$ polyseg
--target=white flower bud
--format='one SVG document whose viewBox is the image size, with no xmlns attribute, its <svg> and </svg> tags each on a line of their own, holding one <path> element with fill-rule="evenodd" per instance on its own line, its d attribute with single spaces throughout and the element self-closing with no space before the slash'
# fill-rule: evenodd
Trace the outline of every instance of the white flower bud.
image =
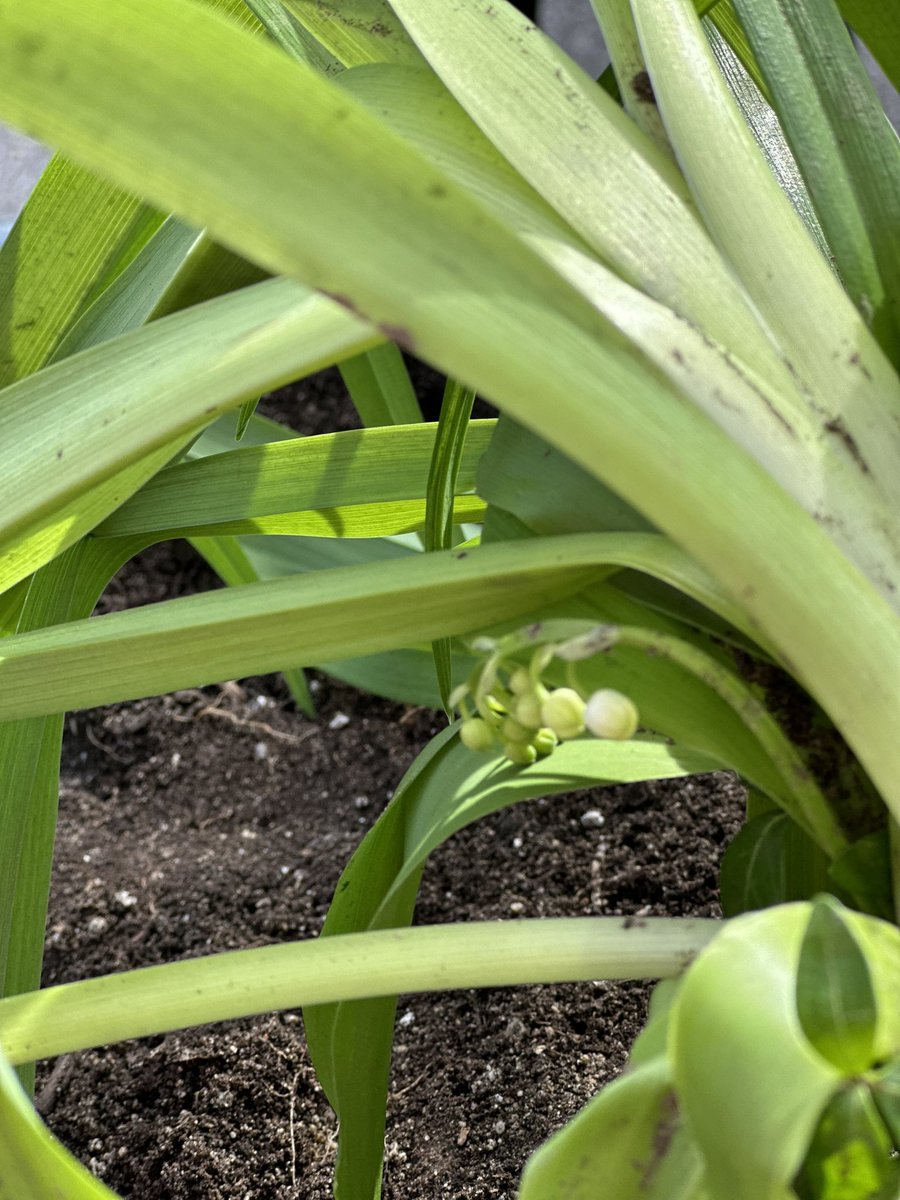
<svg viewBox="0 0 900 1200">
<path fill-rule="evenodd" d="M 639 716 L 637 708 L 631 699 L 614 689 L 601 689 L 590 695 L 585 709 L 584 720 L 586 728 L 596 737 L 613 740 L 628 740 L 635 734 L 639 723 Z"/>
<path fill-rule="evenodd" d="M 537 688 L 518 696 L 513 711 L 514 716 L 518 722 L 532 730 L 539 728 L 542 723 L 542 706 L 549 693 L 541 684 Z"/>
<path fill-rule="evenodd" d="M 527 668 L 523 667 L 518 667 L 513 673 L 510 678 L 509 683 L 510 690 L 516 695 L 521 695 L 526 693 L 531 690 L 532 686 L 531 676 Z"/>
<path fill-rule="evenodd" d="M 562 687 L 550 693 L 541 706 L 541 724 L 551 729 L 561 741 L 574 738 L 584 731 L 585 703 L 574 689 Z"/>
</svg>

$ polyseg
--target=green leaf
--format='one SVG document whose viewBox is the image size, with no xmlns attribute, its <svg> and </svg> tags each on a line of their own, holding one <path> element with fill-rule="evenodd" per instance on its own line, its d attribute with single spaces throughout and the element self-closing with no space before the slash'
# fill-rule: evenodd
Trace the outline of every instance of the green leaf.
<svg viewBox="0 0 900 1200">
<path fill-rule="evenodd" d="M 100 292 L 126 267 L 164 221 L 161 213 L 83 167 L 56 154 L 45 171 L 0 251 L 0 321 L 6 342 L 0 355 L 0 386 L 6 386 L 34 372 L 48 361 L 66 330 Z"/>
<path fill-rule="evenodd" d="M 828 897 L 820 897 L 814 904 L 803 942 L 797 974 L 797 1012 L 805 1035 L 820 1054 L 848 1075 L 864 1072 L 871 1066 L 877 1019 L 876 1000 L 866 959 L 852 932 L 842 918 L 840 905 Z"/>
<path fill-rule="evenodd" d="M 257 572 L 238 538 L 222 537 L 189 538 L 191 544 L 226 584 L 232 587 L 260 581 L 261 577 Z M 315 717 L 315 705 L 310 692 L 304 671 L 296 667 L 283 670 L 282 675 L 298 708 L 309 717 Z"/>
<path fill-rule="evenodd" d="M 847 292 L 895 365 L 900 364 L 900 172 L 900 145 L 848 34 L 834 0 L 734 0 L 764 72 L 779 118 L 804 176 Z"/>
<path fill-rule="evenodd" d="M 872 1095 L 884 1121 L 894 1140 L 895 1148 L 900 1149 L 900 1059 L 884 1067 L 871 1081 Z"/>
<path fill-rule="evenodd" d="M 729 917 L 791 901 L 807 900 L 828 886 L 829 859 L 796 822 L 782 812 L 765 812 L 745 824 L 727 848 L 722 862 L 720 878 L 721 901 L 724 913 Z"/>
<path fill-rule="evenodd" d="M 130 262 L 69 327 L 53 352 L 52 361 L 58 361 L 138 327 L 150 319 L 192 249 L 203 236 L 175 218 L 169 218 L 155 231 Z"/>
<path fill-rule="evenodd" d="M 423 499 L 437 431 L 434 423 L 344 431 L 242 448 L 174 465 L 159 473 L 95 530 L 98 537 L 154 532 L 163 536 L 175 536 L 178 531 L 216 525 L 251 523 L 253 518 L 313 511 L 323 511 L 378 502 Z M 454 482 L 462 492 L 473 489 L 478 461 L 489 442 L 494 422 L 489 420 L 474 424 Z M 340 536 L 340 525 L 331 532 Z"/>
<path fill-rule="evenodd" d="M 521 1200 L 706 1200 L 702 1159 L 682 1125 L 668 1065 L 662 1056 L 646 1063 L 607 1086 L 560 1131 L 531 1156 L 524 1171 L 518 1195 Z"/>
<path fill-rule="evenodd" d="M 507 417 L 502 415 L 478 469 L 477 490 L 487 501 L 515 515 L 529 530 L 542 535 L 595 530 L 648 532 L 653 528 L 646 519 L 614 492 L 543 439 Z M 701 599 L 696 585 L 685 585 L 671 577 L 668 583 L 626 570 L 614 577 L 615 586 L 656 609 L 729 640 L 735 639 L 735 625 L 751 640 L 759 636 L 745 621 L 739 608 L 720 595 L 714 600 L 715 614 Z M 632 616 L 626 623 L 641 624 L 646 622 Z M 706 591 L 707 599 L 712 600 L 712 592 Z"/>
<path fill-rule="evenodd" d="M 0 762 L 4 763 L 0 779 L 0 996 L 39 986 L 44 925 L 55 829 L 62 716 L 52 716 L 23 720 L 13 704 L 0 725 Z M 135 550 L 134 542 L 123 541 L 79 543 L 34 576 L 30 583 L 19 617 L 19 634 L 47 625 L 89 615 L 109 579 Z"/>
<path fill-rule="evenodd" d="M 637 24 L 663 118 L 680 163 L 712 237 L 729 260 L 781 348 L 811 392 L 797 392 L 806 421 L 813 421 L 821 433 L 840 439 L 844 452 L 852 454 L 838 431 L 847 433 L 857 448 L 857 472 L 872 474 L 884 496 L 900 503 L 900 480 L 895 469 L 900 440 L 890 412 L 900 401 L 900 380 L 823 257 L 817 252 L 757 148 L 752 136 L 722 77 L 689 0 L 672 0 L 662 7 L 647 0 L 633 0 Z M 748 236 L 746 212 L 753 211 L 758 226 L 767 228 L 765 240 Z"/>
<path fill-rule="evenodd" d="M 24 579 L 18 584 L 4 592 L 0 593 L 0 636 L 7 636 L 16 630 L 29 585 L 29 579 Z"/>
<path fill-rule="evenodd" d="M 727 350 L 713 342 L 708 334 L 621 280 L 587 253 L 583 241 L 526 186 L 434 77 L 413 68 L 379 64 L 348 71 L 340 84 L 411 142 L 452 179 L 488 204 L 520 237 L 577 290 L 675 386 L 756 457 L 771 475 L 823 525 L 842 550 L 874 579 L 883 579 L 886 563 L 893 563 L 900 588 L 897 532 L 882 495 L 850 456 L 834 457 L 823 435 L 820 412 L 798 407 L 795 384 L 784 363 L 761 363 L 768 383 L 749 368 L 743 357 L 752 348 L 745 337 L 737 358 L 734 343 Z M 769 159 L 792 160 L 782 140 L 768 133 Z M 803 186 L 795 167 L 789 178 L 797 205 Z M 820 469 L 811 465 L 828 455 Z"/>
<path fill-rule="evenodd" d="M 839 7 L 842 15 L 866 45 L 896 89 L 900 90 L 900 28 L 889 5 L 885 5 L 882 0 L 841 0 Z"/>
<path fill-rule="evenodd" d="M 761 87 L 758 70 L 749 74 L 745 66 L 745 55 L 753 56 L 748 44 L 739 56 L 733 46 L 737 40 L 732 27 L 740 33 L 740 38 L 746 43 L 730 2 L 726 9 L 725 0 L 721 0 L 714 10 L 715 17 L 712 25 L 706 24 L 706 34 L 719 66 L 754 135 L 757 144 L 782 191 L 787 196 L 828 263 L 833 267 L 832 255 L 809 195 L 804 179 L 789 147 L 778 119 Z M 726 21 L 720 13 L 720 9 L 728 14 Z"/>
<path fill-rule="evenodd" d="M 421 63 L 419 52 L 399 21 L 387 0 L 341 0 L 340 5 L 327 0 L 282 0 L 284 6 L 343 66 L 350 67 L 366 62 L 391 61 Z"/>
<path fill-rule="evenodd" d="M 171 317 L 73 356 L 5 390 L 0 408 L 0 548 L 3 552 L 0 587 L 8 587 L 76 541 L 158 469 L 192 433 L 251 395 L 327 364 L 377 339 L 369 328 L 334 305 L 288 280 L 273 280 Z M 129 490 L 123 491 L 123 466 L 131 471 Z"/>
<path fill-rule="evenodd" d="M 712 6 L 703 26 L 715 50 L 716 34 L 719 40 L 726 43 L 731 57 L 738 62 L 746 78 L 750 80 L 765 101 L 770 100 L 760 68 L 734 7 L 734 0 L 717 0 Z M 729 83 L 733 88 L 733 81 L 729 79 Z M 722 61 L 716 49 L 717 58 Z"/>
<path fill-rule="evenodd" d="M 117 1195 L 92 1175 L 49 1132 L 40 1120 L 3 1055 L 0 1052 L 0 1200 L 117 1200 Z"/>
<path fill-rule="evenodd" d="M 794 1187 L 799 1200 L 895 1200 L 900 1193 L 900 1162 L 894 1153 L 895 1146 L 875 1103 L 869 1086 L 859 1081 L 841 1089 L 825 1108 Z"/>
<path fill-rule="evenodd" d="M 742 359 L 756 374 L 781 388 L 785 383 L 783 367 L 773 361 L 772 350 L 738 286 L 711 243 L 690 202 L 684 180 L 668 154 L 660 150 L 595 82 L 511 5 L 484 6 L 471 1 L 448 8 L 441 0 L 392 0 L 395 9 L 440 78 L 495 146 L 621 279 L 699 327 L 723 345 L 740 346 Z"/>
<path fill-rule="evenodd" d="M 148 195 L 264 266 L 300 275 L 413 339 L 418 353 L 448 373 L 471 383 L 602 478 L 707 567 L 787 656 L 853 747 L 894 813 L 900 816 L 900 700 L 887 667 L 900 653 L 900 631 L 891 607 L 755 462 L 620 342 L 586 302 L 504 226 L 327 80 L 297 68 L 285 55 L 189 4 L 157 0 L 151 14 L 138 0 L 119 0 L 123 21 L 112 23 L 101 0 L 40 0 L 27 6 L 0 0 L 0 111 Z M 690 257 L 684 278 L 700 289 L 703 277 Z M 802 610 L 797 603 L 796 578 L 806 580 Z M 220 105 L 229 96 L 227 121 Z M 865 688 L 846 686 L 864 677 Z"/>
<path fill-rule="evenodd" d="M 856 906 L 865 912 L 891 922 L 894 916 L 889 837 L 886 830 L 868 835 L 852 843 L 831 865 L 828 872 L 831 880 L 836 886 L 853 897 Z"/>
<path fill-rule="evenodd" d="M 169 218 L 128 265 L 72 325 L 55 350 L 53 357 L 55 361 L 132 330 L 148 322 L 261 281 L 266 273 L 173 218 Z"/>
<path fill-rule="evenodd" d="M 137 255 L 162 224 L 165 215 L 85 168 L 57 153 L 44 172 L 0 251 L 0 326 L 4 331 L 4 345 L 0 353 L 0 389 L 35 371 L 59 353 L 60 339 Z M 259 28 L 241 0 L 201 0 L 212 9 L 230 17 L 240 28 Z"/>
<path fill-rule="evenodd" d="M 401 353 L 393 343 L 387 342 L 362 355 L 347 359 L 340 364 L 340 372 L 363 424 L 369 426 L 409 424 L 423 421 L 422 413 Z"/>
<path fill-rule="evenodd" d="M 258 399 L 252 399 L 245 402 L 241 407 L 238 414 L 234 437 L 236 441 L 241 441 L 245 434 L 251 419 L 255 414 L 259 401 Z"/>
<path fill-rule="evenodd" d="M 900 991 L 900 929 L 894 921 L 888 922 L 876 919 L 842 907 L 840 914 L 862 953 L 868 968 L 877 1017 L 872 1054 L 872 1063 L 887 1063 L 900 1057 L 900 1006 L 896 1003 Z"/>
<path fill-rule="evenodd" d="M 795 904 L 739 917 L 725 924 L 719 935 L 691 966 L 681 984 L 671 1015 L 669 1053 L 675 1084 L 685 1118 L 705 1160 L 710 1200 L 788 1200 L 790 1182 L 799 1170 L 820 1115 L 841 1082 L 841 1074 L 810 1047 L 797 1021 L 795 978 L 810 911 L 809 904 Z"/>
<path fill-rule="evenodd" d="M 401 561 L 342 568 L 183 598 L 3 639 L 0 657 L 0 717 L 35 715 L 140 696 L 322 660 L 366 654 L 472 630 L 529 613 L 582 588 L 597 574 L 598 538 L 545 539 L 539 547 L 508 545 L 414 556 Z"/>
<path fill-rule="evenodd" d="M 241 537 L 240 544 L 261 579 L 280 578 L 311 570 L 380 561 L 395 561 L 421 552 L 392 539 L 303 538 L 305 537 Z M 428 649 L 399 649 L 378 654 L 313 663 L 317 668 L 358 688 L 402 703 L 437 708 L 441 703 L 435 682 L 432 657 Z M 475 664 L 468 655 L 454 652 L 454 680 L 460 682 L 469 675 Z"/>
<path fill-rule="evenodd" d="M 703 759 L 657 740 L 642 738 L 622 743 L 602 743 L 590 738 L 562 744 L 550 757 L 524 769 L 510 765 L 503 757 L 472 754 L 457 741 L 455 726 L 434 738 L 407 773 L 388 809 L 365 838 L 339 881 L 323 932 L 326 936 L 364 929 L 395 927 L 410 924 L 422 867 L 428 855 L 462 827 L 504 807 L 532 797 L 556 794 L 590 784 L 677 775 L 702 768 Z M 304 1014 L 310 1048 L 321 1083 L 339 1115 L 341 1127 L 337 1173 L 338 1193 L 346 1200 L 371 1196 L 380 1170 L 386 1095 L 395 1004 L 392 1000 L 307 1009 Z"/>
<path fill-rule="evenodd" d="M 434 443 L 427 484 L 424 547 L 426 552 L 449 549 L 453 546 L 454 497 L 459 487 L 459 479 L 475 396 L 475 391 L 449 379 L 446 386 Z M 449 697 L 453 686 L 451 643 L 444 637 L 431 643 L 441 701 L 446 713 L 451 716 Z"/>
<path fill-rule="evenodd" d="M 659 148 L 668 154 L 672 153 L 660 116 L 654 101 L 633 17 L 628 0 L 591 0 L 591 5 L 600 25 L 615 77 L 616 89 L 626 112 Z M 605 84 L 602 76 L 599 83 Z"/>
<path fill-rule="evenodd" d="M 21 1063 L 78 1049 L 266 1012 L 409 992 L 597 979 L 669 977 L 677 973 L 686 958 L 698 953 L 715 934 L 716 922 L 702 917 L 677 921 L 656 917 L 626 929 L 619 918 L 554 918 L 504 922 L 474 922 L 409 929 L 390 929 L 234 951 L 78 981 L 0 1000 L 0 1028 L 9 1062 Z"/>
<path fill-rule="evenodd" d="M 334 74 L 342 69 L 341 65 L 301 23 L 292 17 L 281 0 L 245 0 L 247 7 L 252 10 L 273 40 L 295 60 L 327 74 Z"/>
</svg>

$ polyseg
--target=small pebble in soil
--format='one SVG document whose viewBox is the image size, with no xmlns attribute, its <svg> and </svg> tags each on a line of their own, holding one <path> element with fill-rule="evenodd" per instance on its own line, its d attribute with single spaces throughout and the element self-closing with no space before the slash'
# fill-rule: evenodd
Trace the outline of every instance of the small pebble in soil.
<svg viewBox="0 0 900 1200">
<path fill-rule="evenodd" d="M 581 815 L 580 820 L 581 825 L 586 828 L 598 828 L 604 825 L 605 819 L 602 813 L 597 809 L 588 809 Z"/>
<path fill-rule="evenodd" d="M 350 724 L 350 717 L 343 712 L 339 712 L 329 721 L 328 728 L 333 731 L 341 730 Z"/>
</svg>

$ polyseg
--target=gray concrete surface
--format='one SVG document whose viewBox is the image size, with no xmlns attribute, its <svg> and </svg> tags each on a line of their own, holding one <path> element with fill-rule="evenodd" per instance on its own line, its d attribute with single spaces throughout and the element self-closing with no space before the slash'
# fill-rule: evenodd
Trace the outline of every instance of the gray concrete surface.
<svg viewBox="0 0 900 1200">
<path fill-rule="evenodd" d="M 542 28 L 586 70 L 596 76 L 609 64 L 609 57 L 589 0 L 539 0 L 537 7 L 538 20 Z"/>
<path fill-rule="evenodd" d="M 0 125 L 0 243 L 4 239 L 28 197 L 50 154 L 46 148 L 16 131 Z"/>
</svg>

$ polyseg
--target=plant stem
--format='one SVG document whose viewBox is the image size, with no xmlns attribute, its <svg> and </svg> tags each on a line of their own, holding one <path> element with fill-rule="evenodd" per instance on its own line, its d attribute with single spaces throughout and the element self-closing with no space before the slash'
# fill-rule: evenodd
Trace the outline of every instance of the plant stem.
<svg viewBox="0 0 900 1200">
<path fill-rule="evenodd" d="M 53 987 L 0 1001 L 0 1036 L 6 1056 L 15 1064 L 126 1039 L 281 1009 L 413 992 L 601 979 L 653 979 L 678 975 L 723 926 L 712 919 L 622 918 L 605 917 L 471 923 L 349 934 L 220 954 Z"/>
</svg>

